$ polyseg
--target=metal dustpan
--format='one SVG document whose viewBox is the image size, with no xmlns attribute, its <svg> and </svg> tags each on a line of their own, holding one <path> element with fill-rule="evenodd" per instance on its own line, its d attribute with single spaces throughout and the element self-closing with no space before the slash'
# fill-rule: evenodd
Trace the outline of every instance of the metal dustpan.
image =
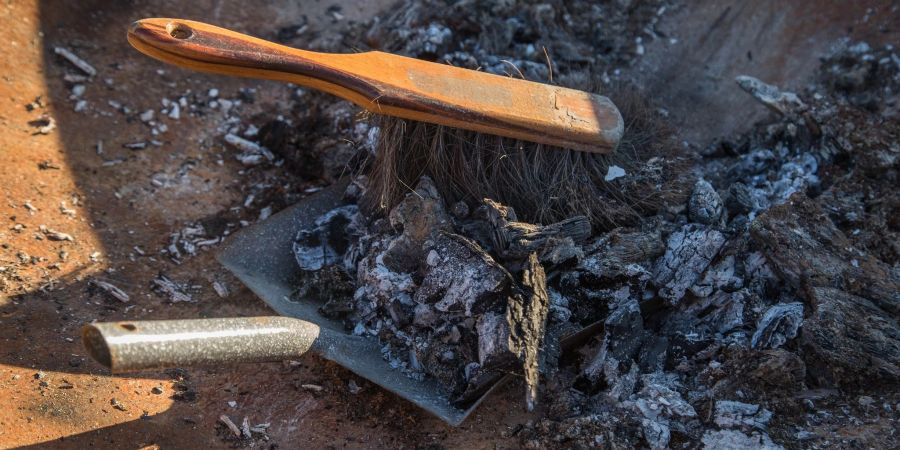
<svg viewBox="0 0 900 450">
<path fill-rule="evenodd" d="M 340 322 L 320 315 L 318 302 L 291 298 L 298 285 L 300 271 L 292 252 L 292 242 L 299 230 L 312 226 L 318 216 L 340 205 L 346 183 L 339 183 L 306 198 L 262 222 L 239 232 L 231 238 L 218 256 L 219 261 L 282 317 L 114 322 L 88 324 L 83 331 L 83 343 L 94 358 L 116 372 L 124 372 L 211 363 L 274 361 L 294 358 L 309 350 L 337 363 L 351 371 L 408 400 L 452 425 L 459 425 L 502 380 L 499 376 L 484 385 L 478 394 L 465 405 L 452 405 L 446 390 L 434 379 L 415 380 L 394 369 L 382 357 L 381 346 L 375 339 L 349 334 Z"/>
</svg>

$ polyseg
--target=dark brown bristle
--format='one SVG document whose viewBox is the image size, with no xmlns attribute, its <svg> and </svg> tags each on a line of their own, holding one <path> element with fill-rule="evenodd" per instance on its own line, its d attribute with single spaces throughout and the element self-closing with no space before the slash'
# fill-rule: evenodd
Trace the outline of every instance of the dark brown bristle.
<svg viewBox="0 0 900 450">
<path fill-rule="evenodd" d="M 684 160 L 671 129 L 653 109 L 633 90 L 623 89 L 616 95 L 610 95 L 626 121 L 625 135 L 616 150 L 606 155 L 580 152 L 391 117 L 379 117 L 380 135 L 374 162 L 369 173 L 368 189 L 362 201 L 363 208 L 370 214 L 381 215 L 388 211 L 414 187 L 421 176 L 430 175 L 448 205 L 460 200 L 476 206 L 485 197 L 513 207 L 521 220 L 537 223 L 551 223 L 577 215 L 587 215 L 595 228 L 606 229 L 635 223 L 640 216 L 653 213 L 673 197 L 680 197 L 684 190 L 679 181 Z M 614 165 L 625 170 L 625 176 L 610 182 L 604 181 L 609 167 Z"/>
</svg>

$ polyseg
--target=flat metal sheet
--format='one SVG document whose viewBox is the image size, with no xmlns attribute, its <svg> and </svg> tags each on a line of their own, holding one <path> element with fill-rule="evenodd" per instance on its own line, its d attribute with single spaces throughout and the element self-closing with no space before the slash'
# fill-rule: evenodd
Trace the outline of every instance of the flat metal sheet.
<svg viewBox="0 0 900 450">
<path fill-rule="evenodd" d="M 445 389 L 434 379 L 427 378 L 423 381 L 417 381 L 392 368 L 382 357 L 381 346 L 375 339 L 349 334 L 340 322 L 321 315 L 318 310 L 320 305 L 316 301 L 290 298 L 298 286 L 300 270 L 293 255 L 292 242 L 299 230 L 310 227 L 320 215 L 342 204 L 342 195 L 347 184 L 343 181 L 310 196 L 260 223 L 240 231 L 230 238 L 218 256 L 218 260 L 250 289 L 279 314 L 308 321 L 319 325 L 321 332 L 313 347 L 314 351 L 357 374 L 410 401 L 452 425 L 459 425 L 500 382 L 463 409 L 452 406 Z"/>
</svg>

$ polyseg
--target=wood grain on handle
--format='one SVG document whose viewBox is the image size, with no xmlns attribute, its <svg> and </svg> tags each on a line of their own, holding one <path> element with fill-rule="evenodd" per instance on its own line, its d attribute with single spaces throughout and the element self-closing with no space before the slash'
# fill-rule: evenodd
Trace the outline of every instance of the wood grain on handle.
<svg viewBox="0 0 900 450">
<path fill-rule="evenodd" d="M 203 23 L 178 19 L 157 18 L 137 21 L 129 28 L 128 40 L 138 50 L 157 59 L 186 68 L 215 73 L 285 81 L 327 92 L 349 100 L 374 113 L 454 127 L 594 153 L 609 153 L 615 148 L 624 130 L 622 117 L 613 103 L 605 97 L 580 91 L 489 74 L 380 52 L 348 54 L 329 54 L 299 50 Z"/>
</svg>

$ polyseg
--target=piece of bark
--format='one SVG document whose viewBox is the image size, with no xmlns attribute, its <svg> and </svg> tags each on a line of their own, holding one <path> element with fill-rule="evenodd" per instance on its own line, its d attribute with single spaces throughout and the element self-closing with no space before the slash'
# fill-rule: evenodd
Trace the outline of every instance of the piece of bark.
<svg viewBox="0 0 900 450">
<path fill-rule="evenodd" d="M 831 287 L 813 287 L 807 292 L 813 307 L 813 313 L 805 320 L 802 330 L 802 341 L 808 373 L 822 385 L 854 385 L 858 383 L 869 384 L 877 380 L 896 385 L 900 380 L 900 328 L 896 319 L 880 309 L 867 299 Z"/>
<path fill-rule="evenodd" d="M 701 394 L 706 398 L 714 399 L 732 395 L 738 390 L 749 388 L 757 392 L 782 392 L 788 397 L 805 388 L 806 376 L 806 366 L 803 360 L 796 351 L 790 351 L 783 349 L 755 350 L 747 347 L 739 349 L 731 347 L 735 351 L 724 360 L 724 366 L 716 369 L 708 368 L 704 371 L 713 377 L 707 380 L 714 383 L 711 389 Z M 727 376 L 720 379 L 716 372 L 727 374 L 740 374 L 740 376 Z M 718 352 L 723 348 L 717 345 L 712 352 Z"/>
<path fill-rule="evenodd" d="M 792 389 L 801 385 L 806 377 L 806 366 L 802 359 L 796 353 L 782 349 L 771 349 L 773 350 L 754 351 L 742 360 L 746 363 L 744 370 L 749 371 L 749 378 L 755 382 L 768 387 Z"/>
<path fill-rule="evenodd" d="M 510 297 L 507 309 L 507 320 L 510 326 L 510 345 L 523 367 L 527 389 L 526 394 L 526 404 L 529 411 L 533 410 L 536 401 L 541 363 L 541 348 L 544 337 L 549 309 L 549 297 L 546 285 L 546 274 L 539 261 L 536 253 L 532 253 L 529 257 L 522 278 L 521 289 Z"/>
<path fill-rule="evenodd" d="M 845 235 L 836 227 L 817 203 L 803 194 L 799 193 L 792 196 L 787 203 L 771 208 L 752 222 L 750 230 L 752 237 L 780 276 L 796 290 L 802 291 L 810 287 L 833 287 L 870 300 L 878 307 L 894 315 L 900 314 L 900 284 L 893 280 L 889 267 L 880 261 L 853 247 Z"/>
<path fill-rule="evenodd" d="M 654 282 L 661 287 L 659 294 L 673 305 L 679 302 L 687 290 L 697 282 L 723 246 L 726 240 L 724 234 L 713 228 L 700 227 L 694 224 L 688 224 L 678 231 L 672 233 L 667 242 L 667 246 L 664 256 L 657 262 L 654 272 Z"/>
</svg>

